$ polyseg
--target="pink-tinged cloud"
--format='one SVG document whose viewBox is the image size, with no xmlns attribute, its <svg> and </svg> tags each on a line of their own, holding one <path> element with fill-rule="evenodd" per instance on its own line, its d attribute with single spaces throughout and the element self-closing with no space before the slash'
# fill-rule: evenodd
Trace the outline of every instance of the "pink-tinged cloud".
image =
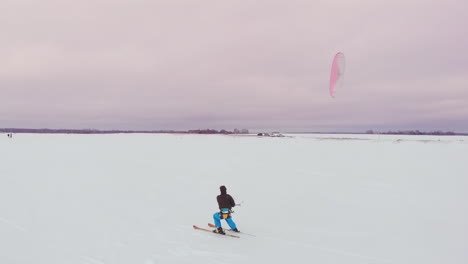
<svg viewBox="0 0 468 264">
<path fill-rule="evenodd" d="M 464 52 L 468 44 L 468 22 L 465 18 L 468 4 L 462 1 L 420 0 L 378 2 L 369 0 L 351 1 L 240 1 L 186 0 L 147 1 L 143 0 L 22 1 L 4 0 L 0 6 L 0 127 L 130 129 L 149 129 L 236 128 L 314 131 L 333 130 L 363 131 L 377 127 L 385 129 L 431 129 L 468 131 L 468 53 Z M 329 97 L 330 60 L 339 50 L 346 54 L 346 83 L 334 100 Z"/>
</svg>

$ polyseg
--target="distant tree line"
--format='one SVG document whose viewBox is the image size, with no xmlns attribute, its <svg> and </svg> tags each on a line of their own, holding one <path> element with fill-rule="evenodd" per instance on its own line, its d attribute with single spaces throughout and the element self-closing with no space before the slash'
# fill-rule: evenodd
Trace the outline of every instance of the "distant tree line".
<svg viewBox="0 0 468 264">
<path fill-rule="evenodd" d="M 86 129 L 36 129 L 14 128 L 0 128 L 0 133 L 36 133 L 51 134 L 55 133 L 60 134 L 105 134 L 128 133 L 166 133 L 205 134 L 247 134 L 250 132 L 246 129 L 240 129 L 242 130 L 235 129 L 232 131 L 228 131 L 223 129 L 218 131 L 213 129 L 202 129 L 185 131 L 167 130 L 108 130 Z"/>
<path fill-rule="evenodd" d="M 366 134 L 380 134 L 399 135 L 467 135 L 467 134 L 451 132 L 436 131 L 428 132 L 423 132 L 418 130 L 398 131 L 377 132 L 374 132 L 373 130 L 370 130 L 366 131 Z"/>
<path fill-rule="evenodd" d="M 33 129 L 13 128 L 9 128 L 7 129 L 0 129 L 0 132 L 9 133 L 38 133 L 51 134 L 55 133 L 60 134 L 102 134 L 125 133 L 178 133 L 178 131 L 171 131 L 173 130 L 165 131 L 164 130 L 158 131 L 143 131 L 121 130 L 108 130 L 86 129 Z"/>
<path fill-rule="evenodd" d="M 188 133 L 193 134 L 249 134 L 249 133 L 248 129 L 242 129 L 240 130 L 236 128 L 232 131 L 228 131 L 224 129 L 218 130 L 220 131 L 213 129 L 203 129 L 193 130 L 189 130 Z"/>
</svg>

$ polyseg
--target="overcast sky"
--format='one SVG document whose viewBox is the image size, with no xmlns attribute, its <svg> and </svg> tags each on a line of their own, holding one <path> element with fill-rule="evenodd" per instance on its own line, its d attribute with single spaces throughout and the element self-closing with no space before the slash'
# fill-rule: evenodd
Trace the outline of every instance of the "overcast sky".
<svg viewBox="0 0 468 264">
<path fill-rule="evenodd" d="M 464 0 L 339 0 L 335 1 L 289 0 L 222 1 L 216 0 L 145 0 L 0 0 L 0 127 L 38 128 L 153 129 L 194 129 L 201 128 L 294 131 L 379 131 L 417 129 L 425 131 L 435 130 L 468 132 L 468 18 L 468 2 Z M 346 67 L 344 84 L 331 99 L 328 89 L 332 59 L 339 50 L 346 55 Z"/>
</svg>

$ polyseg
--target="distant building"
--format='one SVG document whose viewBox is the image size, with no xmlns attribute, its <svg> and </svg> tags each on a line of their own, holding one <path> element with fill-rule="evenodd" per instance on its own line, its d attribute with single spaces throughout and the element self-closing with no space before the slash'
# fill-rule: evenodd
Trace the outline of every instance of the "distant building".
<svg viewBox="0 0 468 264">
<path fill-rule="evenodd" d="M 284 137 L 284 135 L 279 132 L 272 132 L 271 135 L 271 137 Z"/>
<path fill-rule="evenodd" d="M 273 137 L 284 137 L 284 135 L 279 132 L 273 132 L 269 133 L 263 132 L 262 133 L 258 133 L 257 136 Z"/>
</svg>

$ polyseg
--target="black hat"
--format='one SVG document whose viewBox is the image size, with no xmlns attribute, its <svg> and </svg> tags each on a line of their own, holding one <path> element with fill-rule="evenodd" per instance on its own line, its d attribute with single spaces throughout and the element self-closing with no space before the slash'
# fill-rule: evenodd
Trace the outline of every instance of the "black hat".
<svg viewBox="0 0 468 264">
<path fill-rule="evenodd" d="M 221 194 L 226 194 L 226 187 L 223 185 L 221 186 L 220 187 Z"/>
</svg>

